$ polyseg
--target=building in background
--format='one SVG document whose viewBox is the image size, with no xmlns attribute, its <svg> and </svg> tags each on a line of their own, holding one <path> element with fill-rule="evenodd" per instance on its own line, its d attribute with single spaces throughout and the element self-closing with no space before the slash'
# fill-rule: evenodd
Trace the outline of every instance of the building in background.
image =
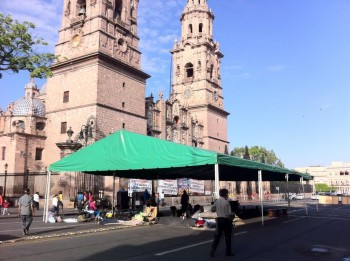
<svg viewBox="0 0 350 261">
<path fill-rule="evenodd" d="M 315 178 L 309 182 L 313 182 L 313 185 L 320 184 L 326 184 L 330 187 L 335 188 L 336 192 L 340 194 L 346 194 L 350 195 L 350 162 L 333 162 L 328 166 L 317 166 L 299 167 L 295 170 L 302 172 L 307 172 Z"/>
</svg>

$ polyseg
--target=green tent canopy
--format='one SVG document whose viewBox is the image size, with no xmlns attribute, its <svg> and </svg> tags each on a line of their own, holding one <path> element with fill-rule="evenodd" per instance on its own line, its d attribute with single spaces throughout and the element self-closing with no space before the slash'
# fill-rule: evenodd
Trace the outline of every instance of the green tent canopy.
<svg viewBox="0 0 350 261">
<path fill-rule="evenodd" d="M 257 170 L 261 170 L 263 174 L 263 180 L 268 181 L 285 181 L 285 174 L 289 174 L 289 181 L 299 181 L 302 176 L 305 179 L 311 179 L 310 175 L 300 173 L 293 170 L 242 159 L 211 151 L 167 141 L 123 130 L 120 130 L 90 145 L 50 165 L 49 170 L 54 172 L 71 171 L 78 171 L 98 175 L 123 177 L 128 178 L 155 179 L 165 179 L 188 178 L 207 180 L 214 180 L 214 167 L 217 163 L 220 180 L 229 181 L 254 181 L 258 180 Z"/>
</svg>

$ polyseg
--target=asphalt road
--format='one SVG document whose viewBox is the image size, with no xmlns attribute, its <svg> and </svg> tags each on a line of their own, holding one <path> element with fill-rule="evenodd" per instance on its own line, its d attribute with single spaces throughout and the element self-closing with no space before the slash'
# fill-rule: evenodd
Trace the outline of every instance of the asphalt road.
<svg viewBox="0 0 350 261">
<path fill-rule="evenodd" d="M 185 223 L 174 217 L 168 217 L 168 223 L 151 226 L 144 226 L 103 232 L 44 239 L 20 241 L 15 243 L 5 243 L 0 246 L 0 260 L 34 260 L 38 261 L 45 260 L 163 260 L 171 261 L 176 260 L 245 260 L 281 260 L 285 261 L 294 260 L 302 261 L 306 260 L 345 261 L 350 257 L 350 206 L 335 206 L 313 205 L 308 207 L 307 214 L 304 208 L 293 208 L 289 217 L 282 217 L 270 219 L 266 219 L 263 227 L 259 219 L 245 220 L 242 225 L 236 226 L 233 250 L 235 253 L 235 257 L 224 257 L 224 245 L 222 241 L 213 259 L 208 256 L 213 234 L 213 230 L 195 230 L 188 227 Z M 1 232 L 4 225 L 1 223 Z"/>
</svg>

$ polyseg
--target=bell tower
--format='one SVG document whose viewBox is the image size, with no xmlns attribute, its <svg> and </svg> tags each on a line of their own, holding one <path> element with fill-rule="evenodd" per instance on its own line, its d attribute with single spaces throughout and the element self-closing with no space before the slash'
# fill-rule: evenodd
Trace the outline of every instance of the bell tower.
<svg viewBox="0 0 350 261">
<path fill-rule="evenodd" d="M 63 6 L 62 25 L 59 31 L 59 39 L 55 49 L 55 54 L 60 56 L 59 60 L 51 66 L 54 76 L 48 79 L 46 99 L 46 115 L 48 119 L 48 128 L 47 150 L 45 156 L 45 163 L 49 164 L 59 159 L 59 149 L 54 145 L 67 139 L 66 132 L 70 126 L 75 133 L 72 138 L 78 139 L 82 129 L 89 125 L 89 137 L 94 141 L 122 128 L 146 135 L 145 100 L 145 91 L 146 79 L 150 77 L 140 69 L 141 54 L 138 48 L 139 40 L 137 33 L 137 16 L 139 0 L 63 0 Z"/>
<path fill-rule="evenodd" d="M 230 114 L 224 110 L 224 100 L 222 92 L 220 66 L 223 55 L 220 50 L 219 43 L 213 40 L 213 27 L 214 15 L 211 9 L 208 8 L 207 0 L 187 0 L 186 6 L 182 14 L 180 19 L 182 26 L 181 40 L 175 42 L 172 52 L 173 72 L 172 94 L 173 99 L 178 99 L 188 110 L 203 126 L 203 143 L 202 147 L 208 149 L 223 153 L 228 151 L 227 130 L 227 116 Z"/>
</svg>

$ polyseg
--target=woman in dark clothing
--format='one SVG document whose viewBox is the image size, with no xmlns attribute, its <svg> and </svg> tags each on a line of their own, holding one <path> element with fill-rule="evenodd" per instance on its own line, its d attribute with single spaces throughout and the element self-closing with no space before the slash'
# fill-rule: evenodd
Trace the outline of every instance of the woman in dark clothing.
<svg viewBox="0 0 350 261">
<path fill-rule="evenodd" d="M 186 191 L 187 190 L 184 190 L 182 195 L 181 198 L 181 209 L 182 213 L 184 213 L 188 210 L 189 202 L 189 196 Z"/>
</svg>

